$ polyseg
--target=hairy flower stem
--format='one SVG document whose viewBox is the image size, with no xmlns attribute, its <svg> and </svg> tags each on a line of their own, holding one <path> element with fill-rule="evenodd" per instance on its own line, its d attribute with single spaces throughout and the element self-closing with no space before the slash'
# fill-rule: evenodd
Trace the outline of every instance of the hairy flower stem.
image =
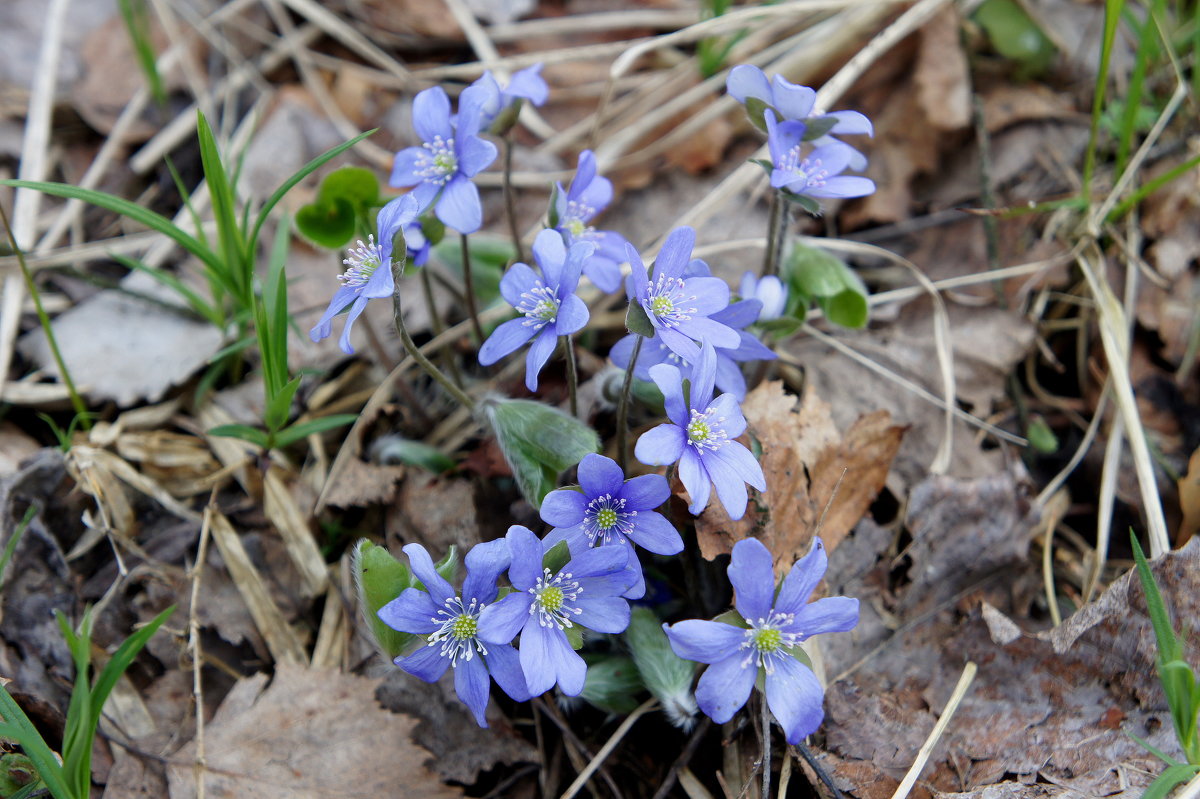
<svg viewBox="0 0 1200 799">
<path fill-rule="evenodd" d="M 515 212 L 515 198 L 511 181 L 512 167 L 513 145 L 510 134 L 506 134 L 503 138 L 504 153 L 503 176 L 503 194 L 510 233 L 515 253 L 516 262 L 525 262 L 525 258 Z"/>
<path fill-rule="evenodd" d="M 484 338 L 478 316 L 468 240 L 468 234 L 460 234 L 461 256 L 463 272 L 465 302 L 472 329 L 477 345 L 483 344 Z"/>
<path fill-rule="evenodd" d="M 761 760 L 762 764 L 762 778 L 761 799 L 770 799 L 771 773 L 771 734 L 769 706 L 765 695 L 760 695 L 762 738 L 763 751 Z"/>
<path fill-rule="evenodd" d="M 578 388 L 578 370 L 572 335 L 562 336 L 564 345 L 567 365 L 567 373 L 570 411 L 572 416 L 578 416 L 577 392 Z"/>
<path fill-rule="evenodd" d="M 1 203 L 0 206 L 0 219 L 3 223 L 12 252 L 16 255 L 28 293 L 34 302 L 36 313 L 59 371 L 60 376 L 67 391 L 82 428 L 89 431 L 92 427 L 90 414 L 84 401 L 78 391 L 63 358 L 51 325 L 51 321 L 42 304 L 40 295 L 27 264 L 22 250 L 16 241 L 9 219 Z"/>
<path fill-rule="evenodd" d="M 428 269 L 420 269 L 420 273 L 424 299 L 428 316 L 435 336 L 441 334 L 445 328 L 443 322 L 437 312 L 433 294 L 432 283 Z M 462 389 L 464 384 L 457 365 L 451 353 L 444 349 L 439 352 L 443 365 L 447 370 L 456 386 Z"/>
<path fill-rule="evenodd" d="M 628 408 L 630 400 L 635 365 L 645 339 L 638 334 L 635 341 L 634 347 L 628 362 L 620 396 L 618 402 L 616 426 L 617 426 L 617 447 L 618 463 L 622 471 L 626 471 L 628 460 L 627 444 L 628 432 Z"/>
<path fill-rule="evenodd" d="M 427 358 L 419 349 L 408 332 L 403 319 L 401 303 L 400 278 L 402 277 L 405 259 L 401 258 L 398 262 L 393 260 L 392 267 L 394 285 L 393 298 L 394 325 L 408 354 L 449 394 L 468 411 L 474 411 L 475 402 Z"/>
<path fill-rule="evenodd" d="M 769 212 L 769 221 L 762 273 L 763 276 L 778 275 L 788 224 L 788 202 L 784 199 L 779 191 L 775 191 L 772 195 Z"/>
</svg>

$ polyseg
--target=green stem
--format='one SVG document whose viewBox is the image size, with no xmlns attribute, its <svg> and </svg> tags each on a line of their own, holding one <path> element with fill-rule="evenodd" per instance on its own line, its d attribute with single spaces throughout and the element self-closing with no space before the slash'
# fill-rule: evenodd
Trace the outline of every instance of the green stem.
<svg viewBox="0 0 1200 799">
<path fill-rule="evenodd" d="M 461 250 L 461 256 L 463 271 L 465 301 L 473 332 L 476 338 L 476 343 L 481 345 L 484 340 L 481 326 L 478 317 L 469 247 L 467 234 L 460 234 Z"/>
<path fill-rule="evenodd" d="M 39 293 L 25 259 L 23 251 L 17 243 L 6 212 L 0 203 L 0 219 L 3 223 L 11 248 L 17 257 L 27 290 L 34 303 L 39 322 L 45 334 L 54 359 L 75 411 L 84 430 L 90 430 L 92 426 L 87 408 L 73 381 L 63 358 L 51 325 L 51 321 L 42 304 Z M 0 380 L 6 379 L 5 375 L 0 375 Z"/>
<path fill-rule="evenodd" d="M 412 339 L 403 320 L 401 301 L 400 280 L 406 260 L 402 259 L 398 262 L 393 262 L 392 267 L 394 286 L 393 301 L 394 325 L 408 354 L 450 395 L 469 411 L 474 411 L 475 403 L 464 391 L 457 386 L 423 354 Z"/>
<path fill-rule="evenodd" d="M 631 393 L 634 370 L 645 337 L 638 335 L 628 363 L 618 403 L 616 426 L 617 426 L 617 452 L 619 465 L 623 472 L 627 469 L 628 458 L 627 446 L 628 430 L 628 409 Z"/>
<path fill-rule="evenodd" d="M 432 287 L 432 281 L 428 269 L 420 268 L 420 274 L 424 299 L 431 326 L 435 336 L 441 334 L 444 330 L 444 326 L 437 312 Z M 441 359 L 455 385 L 461 389 L 464 385 L 462 377 L 452 353 L 444 349 L 440 353 Z"/>
<path fill-rule="evenodd" d="M 578 368 L 572 338 L 569 334 L 562 337 L 566 353 L 567 371 L 570 411 L 572 416 L 578 416 L 577 394 L 578 384 Z"/>
<path fill-rule="evenodd" d="M 787 228 L 788 203 L 782 196 L 780 192 L 776 191 L 772 195 L 770 207 L 767 245 L 764 254 L 763 276 L 778 275 Z"/>
<path fill-rule="evenodd" d="M 504 149 L 503 180 L 503 192 L 509 228 L 517 262 L 526 262 L 515 212 L 515 198 L 511 181 L 513 146 L 510 135 L 505 135 L 503 139 Z"/>
<path fill-rule="evenodd" d="M 761 710 L 762 744 L 762 784 L 761 795 L 762 799 L 770 799 L 771 773 L 771 738 L 770 715 L 769 707 L 764 694 L 759 694 Z"/>
</svg>

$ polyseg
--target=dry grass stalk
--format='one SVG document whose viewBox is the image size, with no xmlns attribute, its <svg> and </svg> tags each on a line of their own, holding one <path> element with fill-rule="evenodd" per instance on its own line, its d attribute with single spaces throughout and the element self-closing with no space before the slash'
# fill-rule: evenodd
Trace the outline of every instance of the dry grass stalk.
<svg viewBox="0 0 1200 799">
<path fill-rule="evenodd" d="M 913 764 L 893 794 L 891 799 L 906 799 L 913 787 L 938 741 L 944 732 L 958 706 L 961 702 L 975 676 L 977 669 L 975 662 L 968 662 L 965 666 L 956 686 L 938 721 L 921 747 Z"/>
<path fill-rule="evenodd" d="M 328 576 L 323 556 L 317 546 L 309 524 L 311 517 L 301 511 L 276 468 L 270 468 L 264 478 L 264 512 L 281 535 L 288 555 L 297 569 L 304 583 L 306 597 L 314 596 L 324 590 L 328 584 Z"/>
<path fill-rule="evenodd" d="M 348 627 L 341 594 L 338 587 L 339 580 L 331 580 L 326 593 L 325 603 L 319 628 L 310 663 L 312 669 L 330 669 L 341 668 L 347 651 L 348 637 Z"/>
</svg>

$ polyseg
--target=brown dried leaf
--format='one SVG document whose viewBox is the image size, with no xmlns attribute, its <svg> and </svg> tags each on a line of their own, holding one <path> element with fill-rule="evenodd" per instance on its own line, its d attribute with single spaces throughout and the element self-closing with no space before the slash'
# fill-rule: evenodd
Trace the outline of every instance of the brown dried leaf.
<svg viewBox="0 0 1200 799">
<path fill-rule="evenodd" d="M 795 397 L 784 392 L 781 381 L 768 381 L 749 393 L 742 407 L 750 429 L 763 447 L 762 467 L 769 490 L 758 496 L 741 521 L 733 522 L 715 499 L 697 520 L 697 536 L 702 555 L 708 559 L 730 552 L 735 542 L 751 536 L 761 539 L 772 553 L 778 571 L 782 572 L 806 552 L 820 522 L 819 532 L 828 550 L 833 550 L 865 513 L 884 483 L 905 428 L 890 424 L 890 415 L 885 411 L 862 415 L 842 436 L 830 416 L 830 406 L 809 389 L 798 406 Z"/>
<path fill-rule="evenodd" d="M 993 135 L 1017 123 L 1030 121 L 1075 119 L 1079 116 L 1069 96 L 1054 91 L 1042 84 L 1025 84 L 1015 85 L 1004 83 L 989 89 L 983 97 L 983 112 L 985 128 Z"/>
<path fill-rule="evenodd" d="M 333 671 L 311 670 L 303 666 L 280 663 L 268 688 L 265 673 L 241 680 L 231 690 L 206 729 L 204 789 L 208 797 L 287 796 L 293 799 L 325 799 L 329 796 L 374 798 L 379 796 L 449 799 L 463 794 L 443 784 L 423 765 L 430 753 L 411 741 L 416 720 L 384 710 L 374 698 L 377 681 Z M 191 762 L 197 754 L 194 741 L 173 757 L 168 772 L 171 799 L 192 799 L 197 795 Z"/>
<path fill-rule="evenodd" d="M 1197 448 L 1190 457 L 1187 474 L 1180 478 L 1177 484 L 1183 516 L 1176 539 L 1176 546 L 1181 545 L 1200 531 L 1200 448 Z"/>
<path fill-rule="evenodd" d="M 461 555 L 481 541 L 481 520 L 477 516 L 472 482 L 460 479 L 426 478 L 422 473 L 414 473 L 403 485 L 398 500 L 389 510 L 385 523 L 386 536 L 389 543 L 421 542 L 433 553 L 444 553 L 452 545 L 457 546 Z"/>
<path fill-rule="evenodd" d="M 952 131 L 963 129 L 969 125 L 971 116 L 970 98 L 971 88 L 969 71 L 966 56 L 961 46 L 959 13 L 954 6 L 948 6 L 932 18 L 920 31 L 920 47 L 912 77 L 915 84 L 918 100 L 930 124 L 939 130 Z"/>
<path fill-rule="evenodd" d="M 363 461 L 358 458 L 352 458 L 347 460 L 336 481 L 330 488 L 324 498 L 326 504 L 341 508 L 362 507 L 375 504 L 390 503 L 395 496 L 398 481 L 407 473 L 404 466 L 379 465 Z"/>
<path fill-rule="evenodd" d="M 695 175 L 711 168 L 722 162 L 725 151 L 733 135 L 733 126 L 726 117 L 719 117 L 710 121 L 683 142 L 667 151 L 666 160 L 668 165 L 677 166 L 689 173 Z"/>
</svg>

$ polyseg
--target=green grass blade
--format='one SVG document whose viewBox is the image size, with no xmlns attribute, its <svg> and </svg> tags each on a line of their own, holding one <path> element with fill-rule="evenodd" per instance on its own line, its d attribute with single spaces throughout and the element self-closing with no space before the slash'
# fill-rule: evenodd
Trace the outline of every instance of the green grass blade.
<svg viewBox="0 0 1200 799">
<path fill-rule="evenodd" d="M 197 128 L 203 172 L 209 189 L 221 253 L 237 290 L 236 296 L 242 307 L 249 307 L 252 301 L 252 260 L 248 262 L 243 256 L 242 233 L 237 221 L 235 197 L 212 130 L 202 112 L 197 111 Z"/>
<path fill-rule="evenodd" d="M 161 269 L 150 267 L 139 260 L 111 252 L 109 256 L 130 270 L 142 272 L 173 291 L 181 297 L 195 313 L 219 328 L 224 328 L 224 318 L 214 307 L 207 302 L 197 293 L 173 275 Z"/>
<path fill-rule="evenodd" d="M 1142 185 L 1131 195 L 1113 208 L 1106 220 L 1110 223 L 1117 221 L 1148 196 L 1170 182 L 1200 165 L 1200 156 L 1196 156 L 1173 168 Z"/>
<path fill-rule="evenodd" d="M 1100 58 L 1093 98 L 1088 140 L 1082 176 L 1083 198 L 1090 203 L 1092 180 L 1094 174 L 1101 118 L 1104 108 L 1112 52 L 1124 5 L 1124 0 L 1106 0 L 1105 5 L 1104 31 Z"/>
<path fill-rule="evenodd" d="M 0 736 L 14 740 L 21 746 L 36 768 L 40 778 L 56 799 L 77 799 L 76 795 L 69 789 L 52 751 L 36 731 L 30 732 L 18 725 L 7 722 L 0 722 Z M 7 691 L 0 687 L 0 693 L 8 697 Z"/>
<path fill-rule="evenodd" d="M 98 723 L 103 706 L 119 678 L 129 667 L 137 655 L 155 633 L 176 610 L 176 605 L 171 605 L 151 621 L 124 641 L 114 653 L 99 675 L 91 691 L 91 709 L 95 722 Z"/>
<path fill-rule="evenodd" d="M 268 276 L 263 295 L 266 340 L 260 345 L 263 352 L 264 367 L 271 370 L 275 387 L 280 388 L 288 382 L 287 342 L 289 333 L 286 273 L 286 265 L 290 235 L 290 224 L 286 216 L 280 220 L 269 258 Z"/>
<path fill-rule="evenodd" d="M 1162 772 L 1146 790 L 1142 795 L 1142 799 L 1164 799 L 1176 786 L 1189 780 L 1200 770 L 1200 766 L 1176 765 L 1169 767 Z"/>
<path fill-rule="evenodd" d="M 154 101 L 162 108 L 166 105 L 166 93 L 161 76 L 157 69 L 156 58 L 151 39 L 149 21 L 144 0 L 118 0 L 121 13 L 139 64 L 147 80 Z"/>
<path fill-rule="evenodd" d="M 3 553 L 0 557 L 0 588 L 2 588 L 4 571 L 13 554 L 18 543 L 21 537 L 37 512 L 37 507 L 31 504 L 20 522 L 18 523 L 5 546 Z"/>
<path fill-rule="evenodd" d="M 1131 531 L 1131 538 L 1138 576 L 1145 594 L 1147 607 L 1158 645 L 1160 663 L 1167 663 L 1183 659 L 1182 648 L 1171 624 L 1169 615 L 1161 594 L 1155 582 L 1147 561 L 1135 534 Z"/>
<path fill-rule="evenodd" d="M 77 199 L 122 215 L 142 225 L 165 235 L 185 250 L 198 258 L 207 266 L 219 272 L 221 268 L 221 261 L 213 251 L 178 227 L 168 218 L 114 195 L 60 183 L 8 179 L 0 181 L 0 185 L 37 190 L 50 195 L 70 199 Z"/>
<path fill-rule="evenodd" d="M 260 232 L 270 212 L 295 185 L 324 164 L 355 145 L 378 130 L 376 127 L 322 153 L 309 162 L 278 188 L 268 199 L 259 213 L 252 231 L 246 240 L 247 250 L 253 250 Z"/>
<path fill-rule="evenodd" d="M 288 446 L 312 434 L 351 424 L 358 419 L 358 414 L 334 414 L 291 426 L 276 434 L 275 439 L 275 445 L 280 448 Z"/>
</svg>

